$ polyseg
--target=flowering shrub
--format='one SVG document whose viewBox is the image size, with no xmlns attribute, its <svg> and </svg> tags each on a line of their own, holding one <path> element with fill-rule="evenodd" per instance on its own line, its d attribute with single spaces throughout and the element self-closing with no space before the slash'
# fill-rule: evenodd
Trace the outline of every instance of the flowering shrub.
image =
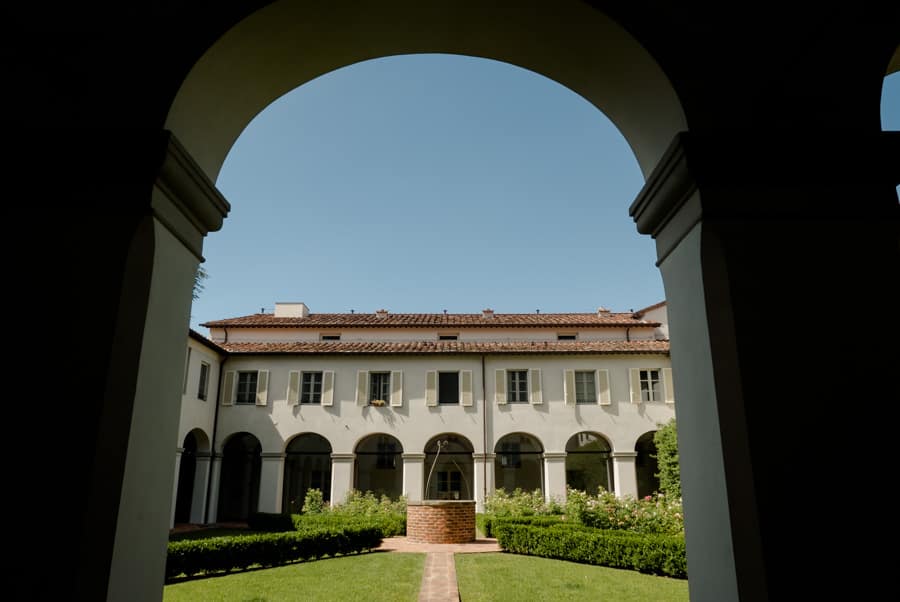
<svg viewBox="0 0 900 602">
<path fill-rule="evenodd" d="M 515 517 L 541 515 L 557 515 L 563 513 L 563 507 L 558 500 L 551 498 L 550 502 L 545 502 L 543 494 L 539 488 L 529 493 L 517 488 L 511 493 L 507 493 L 504 489 L 500 488 L 493 493 L 488 495 L 485 500 L 485 514 L 500 517 Z"/>
<path fill-rule="evenodd" d="M 402 496 L 395 500 L 385 495 L 378 497 L 370 491 L 362 492 L 352 489 L 347 494 L 344 503 L 331 506 L 324 502 L 320 490 L 312 488 L 307 491 L 302 515 L 294 514 L 292 518 L 295 526 L 299 529 L 305 525 L 361 523 L 378 527 L 385 537 L 405 534 L 406 524 L 406 498 Z"/>
<path fill-rule="evenodd" d="M 613 493 L 600 488 L 596 496 L 570 488 L 567 492 L 567 498 L 565 511 L 566 519 L 583 525 L 601 529 L 615 529 L 647 534 L 678 534 L 684 532 L 683 511 L 681 498 L 670 498 L 661 493 L 639 499 L 630 496 L 616 497 Z"/>
</svg>

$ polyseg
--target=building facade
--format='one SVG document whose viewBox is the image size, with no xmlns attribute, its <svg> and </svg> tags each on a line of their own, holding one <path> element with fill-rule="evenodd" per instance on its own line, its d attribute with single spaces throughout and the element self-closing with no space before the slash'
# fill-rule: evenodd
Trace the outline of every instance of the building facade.
<svg viewBox="0 0 900 602">
<path fill-rule="evenodd" d="M 652 433 L 675 415 L 673 379 L 670 363 L 666 306 L 663 302 L 637 312 L 615 313 L 601 307 L 596 313 L 546 314 L 498 314 L 486 308 L 481 314 L 392 314 L 383 309 L 374 313 L 314 314 L 302 303 L 276 303 L 274 312 L 208 322 L 209 338 L 192 331 L 188 340 L 176 466 L 172 522 L 216 522 L 245 519 L 251 511 L 300 511 L 307 489 L 320 488 L 326 500 L 340 504 L 350 489 L 410 499 L 470 499 L 483 511 L 485 497 L 496 490 L 540 490 L 546 499 L 564 500 L 567 486 L 594 492 L 601 486 L 621 496 L 646 496 L 658 488 Z"/>
</svg>

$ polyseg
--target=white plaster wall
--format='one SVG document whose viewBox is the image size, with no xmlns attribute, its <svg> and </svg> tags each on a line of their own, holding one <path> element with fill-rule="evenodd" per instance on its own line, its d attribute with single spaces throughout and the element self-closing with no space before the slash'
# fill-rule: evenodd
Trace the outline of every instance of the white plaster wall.
<svg viewBox="0 0 900 602">
<path fill-rule="evenodd" d="M 660 402 L 631 404 L 629 390 L 629 368 L 670 368 L 669 356 L 658 355 L 635 356 L 599 356 L 562 355 L 537 357 L 525 356 L 493 356 L 486 361 L 486 377 L 488 396 L 490 402 L 489 437 L 494 443 L 508 433 L 525 432 L 539 439 L 545 452 L 563 452 L 570 436 L 582 431 L 591 431 L 601 434 L 610 442 L 613 452 L 634 450 L 634 444 L 640 435 L 653 430 L 675 416 L 674 404 Z M 520 403 L 500 405 L 493 403 L 496 369 L 541 369 L 543 403 L 538 405 Z M 565 369 L 582 370 L 604 369 L 609 371 L 611 404 L 607 406 L 588 404 L 566 405 L 564 400 L 563 381 Z"/>
<path fill-rule="evenodd" d="M 186 386 L 182 395 L 181 410 L 176 447 L 182 447 L 186 434 L 195 429 L 201 429 L 211 440 L 214 423 L 214 418 L 219 386 L 220 357 L 206 346 L 189 337 L 187 346 L 190 351 L 190 357 L 187 373 Z M 210 365 L 209 374 L 209 383 L 206 400 L 201 400 L 197 396 L 199 386 L 200 368 L 201 362 L 206 362 Z M 210 451 L 202 449 L 199 451 Z"/>
<path fill-rule="evenodd" d="M 384 433 L 396 436 L 406 453 L 421 453 L 430 438 L 445 431 L 467 436 L 477 454 L 484 451 L 483 436 L 487 437 L 487 452 L 492 453 L 497 439 L 510 432 L 526 432 L 538 438 L 547 452 L 563 452 L 568 438 L 579 431 L 595 431 L 607 438 L 615 451 L 633 451 L 638 437 L 675 416 L 675 406 L 661 402 L 633 404 L 629 401 L 629 368 L 670 368 L 669 357 L 662 355 L 630 356 L 489 356 L 485 360 L 488 407 L 483 406 L 481 356 L 378 356 L 350 357 L 328 356 L 298 357 L 274 356 L 231 356 L 226 361 L 224 370 L 269 370 L 268 402 L 266 406 L 245 405 L 221 406 L 215 446 L 220 453 L 227 436 L 245 430 L 260 439 L 264 453 L 282 452 L 292 436 L 308 432 L 320 434 L 330 442 L 334 453 L 352 453 L 358 441 L 369 434 Z M 376 408 L 355 404 L 357 370 L 403 370 L 403 406 Z M 494 369 L 542 369 L 543 405 L 515 404 L 497 405 L 494 401 Z M 446 405 L 425 406 L 425 377 L 428 370 L 472 370 L 474 406 Z M 563 373 L 565 369 L 607 369 L 610 377 L 611 405 L 566 405 L 563 396 Z M 335 374 L 334 406 L 288 405 L 286 401 L 288 374 L 292 370 L 333 370 Z"/>
<path fill-rule="evenodd" d="M 659 328 L 655 329 L 658 337 L 668 339 L 669 337 L 667 309 L 667 304 L 649 311 L 644 314 L 643 319 L 649 321 L 660 322 L 662 323 Z"/>
</svg>

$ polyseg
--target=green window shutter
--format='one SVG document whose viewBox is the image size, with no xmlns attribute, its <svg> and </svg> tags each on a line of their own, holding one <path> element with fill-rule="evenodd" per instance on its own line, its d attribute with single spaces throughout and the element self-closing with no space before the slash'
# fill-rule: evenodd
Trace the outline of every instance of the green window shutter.
<svg viewBox="0 0 900 602">
<path fill-rule="evenodd" d="M 261 370 L 258 373 L 256 401 L 256 406 L 263 406 L 267 405 L 268 383 L 269 371 Z"/>
<path fill-rule="evenodd" d="M 298 405 L 299 400 L 300 376 L 300 371 L 289 371 L 289 377 L 286 397 L 288 406 Z"/>
<path fill-rule="evenodd" d="M 672 368 L 664 368 L 663 371 L 664 382 L 665 392 L 665 402 L 669 404 L 673 404 L 675 402 L 672 375 Z"/>
<path fill-rule="evenodd" d="M 322 376 L 322 386 L 321 405 L 326 406 L 333 406 L 334 388 L 334 371 L 323 371 Z"/>
<path fill-rule="evenodd" d="M 543 404 L 542 394 L 541 369 L 530 369 L 529 382 L 530 402 L 533 404 Z"/>
<path fill-rule="evenodd" d="M 595 371 L 598 393 L 598 405 L 610 405 L 611 401 L 609 381 L 609 371 L 604 369 Z"/>
<path fill-rule="evenodd" d="M 630 401 L 634 404 L 641 404 L 641 399 L 640 374 L 640 369 L 629 369 L 630 379 Z"/>
<path fill-rule="evenodd" d="M 391 371 L 391 391 L 390 406 L 399 407 L 403 405 L 403 395 L 402 391 L 403 387 L 403 375 L 402 371 Z"/>
<path fill-rule="evenodd" d="M 574 370 L 564 370 L 564 400 L 567 405 L 576 405 L 576 395 L 575 372 Z"/>
<path fill-rule="evenodd" d="M 368 403 L 368 372 L 361 370 L 357 372 L 356 401 L 357 405 L 362 406 L 366 406 Z"/>
<path fill-rule="evenodd" d="M 221 404 L 229 406 L 234 405 L 236 391 L 235 390 L 235 371 L 227 371 L 224 376 L 223 389 L 221 396 Z"/>
<path fill-rule="evenodd" d="M 473 379 L 472 370 L 464 370 L 460 372 L 460 381 L 461 403 L 462 406 L 473 406 L 473 390 L 472 392 Z"/>
<path fill-rule="evenodd" d="M 506 387 L 506 370 L 498 369 L 495 372 L 495 402 L 498 404 L 507 404 Z"/>
<path fill-rule="evenodd" d="M 425 398 L 426 406 L 437 406 L 437 392 L 436 388 L 437 386 L 437 371 L 427 371 L 426 376 L 426 385 Z"/>
</svg>

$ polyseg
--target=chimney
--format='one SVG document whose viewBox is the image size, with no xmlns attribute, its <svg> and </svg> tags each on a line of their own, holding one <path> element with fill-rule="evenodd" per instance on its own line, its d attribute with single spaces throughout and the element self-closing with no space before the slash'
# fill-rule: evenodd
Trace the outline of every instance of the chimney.
<svg viewBox="0 0 900 602">
<path fill-rule="evenodd" d="M 309 309 L 304 302 L 276 302 L 275 304 L 274 317 L 293 317 L 306 318 L 309 314 Z"/>
<path fill-rule="evenodd" d="M 610 316 L 611 312 L 610 310 L 602 306 L 598 308 L 597 313 L 598 317 Z"/>
<path fill-rule="evenodd" d="M 493 310 L 489 308 L 485 308 L 482 312 L 482 317 L 486 319 L 493 319 L 494 315 L 494 311 Z"/>
<path fill-rule="evenodd" d="M 383 309 L 378 309 L 375 313 L 377 318 L 381 319 L 382 318 L 386 318 L 388 314 L 388 310 L 381 308 Z"/>
</svg>

